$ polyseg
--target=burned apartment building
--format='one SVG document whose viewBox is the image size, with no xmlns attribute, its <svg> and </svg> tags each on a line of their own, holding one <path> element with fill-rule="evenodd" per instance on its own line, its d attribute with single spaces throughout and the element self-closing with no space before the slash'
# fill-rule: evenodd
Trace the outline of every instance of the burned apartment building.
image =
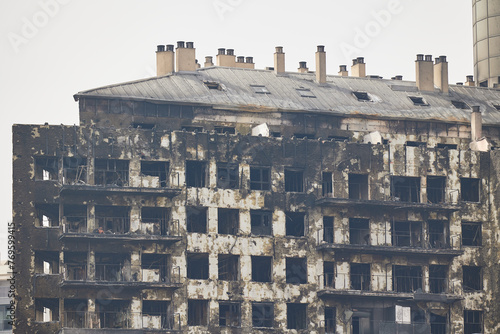
<svg viewBox="0 0 500 334">
<path fill-rule="evenodd" d="M 363 334 L 372 333 L 491 334 L 500 332 L 499 240 L 500 158 L 500 90 L 475 86 L 470 76 L 465 84 L 449 85 L 447 57 L 416 56 L 416 82 L 367 75 L 364 58 L 355 59 L 348 75 L 347 66 L 341 66 L 339 75 L 326 75 L 326 50 L 318 46 L 314 73 L 302 61 L 297 72 L 285 72 L 283 48 L 276 47 L 274 68 L 255 69 L 252 58 L 236 57 L 233 50 L 219 49 L 215 66 L 209 56 L 202 68 L 196 63 L 194 44 L 179 42 L 175 50 L 173 45 L 157 47 L 158 76 L 76 93 L 80 115 L 80 125 L 13 125 L 14 215 L 18 244 L 17 317 L 14 333 L 318 333 Z"/>
</svg>

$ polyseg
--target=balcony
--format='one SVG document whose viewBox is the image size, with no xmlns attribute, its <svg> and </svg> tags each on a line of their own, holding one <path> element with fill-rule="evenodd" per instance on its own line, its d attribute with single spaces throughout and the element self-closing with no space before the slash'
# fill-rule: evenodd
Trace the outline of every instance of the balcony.
<svg viewBox="0 0 500 334">
<path fill-rule="evenodd" d="M 92 278 L 88 270 L 88 265 L 84 264 L 64 264 L 63 277 L 61 284 L 62 287 L 79 287 L 84 288 L 114 285 L 126 287 L 151 288 L 178 288 L 182 286 L 181 280 L 180 267 L 177 266 L 170 269 L 168 266 L 158 265 L 154 267 L 150 266 L 133 266 L 121 264 L 95 264 L 95 273 Z"/>
</svg>

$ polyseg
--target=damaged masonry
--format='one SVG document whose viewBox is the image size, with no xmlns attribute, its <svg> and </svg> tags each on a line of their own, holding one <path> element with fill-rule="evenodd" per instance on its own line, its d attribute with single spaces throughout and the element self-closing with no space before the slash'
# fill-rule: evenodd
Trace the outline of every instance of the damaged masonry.
<svg viewBox="0 0 500 334">
<path fill-rule="evenodd" d="M 499 224 L 500 126 L 500 91 L 469 85 L 448 85 L 446 57 L 416 56 L 417 82 L 366 76 L 364 58 L 356 58 L 349 77 L 344 65 L 340 75 L 326 75 L 325 48 L 318 46 L 316 72 L 309 72 L 304 62 L 296 73 L 284 72 L 284 48 L 276 48 L 274 69 L 255 70 L 252 57 L 236 57 L 232 49 L 219 49 L 215 66 L 207 56 L 206 67 L 198 68 L 193 42 L 157 47 L 158 77 L 76 93 L 80 115 L 80 125 L 13 125 L 14 221 L 17 227 L 18 272 L 29 273 L 18 277 L 16 333 L 301 333 L 376 334 L 395 333 L 499 333 Z M 432 81 L 435 70 L 442 74 L 438 83 Z"/>
</svg>

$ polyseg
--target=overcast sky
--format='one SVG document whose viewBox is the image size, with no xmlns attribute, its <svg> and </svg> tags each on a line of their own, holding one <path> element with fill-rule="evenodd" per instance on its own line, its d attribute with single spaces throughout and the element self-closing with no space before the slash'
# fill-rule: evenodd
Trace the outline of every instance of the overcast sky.
<svg viewBox="0 0 500 334">
<path fill-rule="evenodd" d="M 360 56 L 365 58 L 367 74 L 376 74 L 387 78 L 402 74 L 404 80 L 415 80 L 414 61 L 417 53 L 448 56 L 450 83 L 463 82 L 466 75 L 473 74 L 471 0 L 312 0 L 307 1 L 285 0 L 186 0 L 180 1 L 158 0 L 23 0 L 1 0 L 0 6 L 0 110 L 3 115 L 0 127 L 0 150 L 2 179 L 0 177 L 0 231 L 1 257 L 5 258 L 7 222 L 12 220 L 11 162 L 12 158 L 11 126 L 16 123 L 31 124 L 78 124 L 78 107 L 72 96 L 77 92 L 101 86 L 155 76 L 155 52 L 157 44 L 174 44 L 178 41 L 193 41 L 198 59 L 202 64 L 206 55 L 215 56 L 218 48 L 233 48 L 236 55 L 253 56 L 258 69 L 273 65 L 274 46 L 283 46 L 286 57 L 286 71 L 296 71 L 299 61 L 307 61 L 309 69 L 314 70 L 314 54 L 317 45 L 324 45 L 327 53 L 327 74 L 337 74 L 339 65 L 351 65 L 351 59 Z"/>
</svg>

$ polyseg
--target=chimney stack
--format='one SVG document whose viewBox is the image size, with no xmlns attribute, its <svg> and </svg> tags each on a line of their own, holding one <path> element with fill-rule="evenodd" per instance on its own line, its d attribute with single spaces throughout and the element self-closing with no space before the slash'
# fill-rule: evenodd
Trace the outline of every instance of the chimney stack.
<svg viewBox="0 0 500 334">
<path fill-rule="evenodd" d="M 318 47 L 317 45 L 316 60 L 316 81 L 320 84 L 326 83 L 326 52 L 324 51 L 324 47 L 323 45 L 319 45 Z"/>
<path fill-rule="evenodd" d="M 403 76 L 402 75 L 397 75 L 395 76 L 390 79 L 395 80 L 401 81 L 403 78 Z"/>
<path fill-rule="evenodd" d="M 340 64 L 339 69 L 338 75 L 343 76 L 348 76 L 347 65 L 341 65 Z"/>
<path fill-rule="evenodd" d="M 157 62 L 157 76 L 163 76 L 168 74 L 174 72 L 174 65 L 175 63 L 173 45 L 167 45 L 165 50 L 165 45 L 158 45 L 156 54 Z"/>
<path fill-rule="evenodd" d="M 217 66 L 234 67 L 236 63 L 236 59 L 234 53 L 234 49 L 230 49 L 218 48 L 218 53 L 216 57 Z"/>
<path fill-rule="evenodd" d="M 434 77 L 433 68 L 432 55 L 426 55 L 424 60 L 424 54 L 417 54 L 417 59 L 415 63 L 416 65 L 416 82 L 417 88 L 421 91 L 429 91 L 434 92 Z"/>
<path fill-rule="evenodd" d="M 482 139 L 482 118 L 479 106 L 474 106 L 472 107 L 471 120 L 471 141 L 478 141 L 481 137 Z"/>
<path fill-rule="evenodd" d="M 283 47 L 278 45 L 275 49 L 274 58 L 274 70 L 275 74 L 281 74 L 285 73 L 285 54 L 283 51 Z"/>
<path fill-rule="evenodd" d="M 473 75 L 470 75 L 466 76 L 466 79 L 465 86 L 475 86 L 475 83 L 473 79 Z"/>
<path fill-rule="evenodd" d="M 196 71 L 197 66 L 195 56 L 195 50 L 193 42 L 187 42 L 185 46 L 183 41 L 178 41 L 176 51 L 177 55 L 176 60 L 176 71 Z"/>
<path fill-rule="evenodd" d="M 438 87 L 441 91 L 441 92 L 445 94 L 449 93 L 448 72 L 448 63 L 446 60 L 446 56 L 441 56 L 437 58 L 435 58 L 434 71 L 434 82 Z"/>
<path fill-rule="evenodd" d="M 307 62 L 305 61 L 300 61 L 299 64 L 298 72 L 301 73 L 308 73 L 309 69 L 307 67 Z"/>
<path fill-rule="evenodd" d="M 354 77 L 366 77 L 366 64 L 364 63 L 364 59 L 363 57 L 359 57 L 355 59 L 353 59 L 353 64 L 351 68 L 351 75 Z"/>
<path fill-rule="evenodd" d="M 205 59 L 204 67 L 210 67 L 214 66 L 213 61 L 213 57 L 211 56 L 206 56 Z"/>
</svg>

